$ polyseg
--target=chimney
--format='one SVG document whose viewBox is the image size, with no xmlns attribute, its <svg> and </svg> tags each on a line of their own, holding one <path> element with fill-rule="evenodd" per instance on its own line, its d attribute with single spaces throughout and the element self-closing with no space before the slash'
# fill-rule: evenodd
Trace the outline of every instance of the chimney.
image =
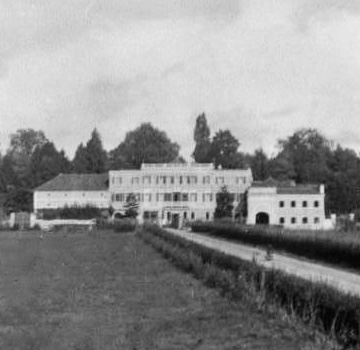
<svg viewBox="0 0 360 350">
<path fill-rule="evenodd" d="M 319 187 L 320 193 L 320 194 L 324 194 L 325 192 L 325 188 L 324 184 L 320 184 L 320 189 Z"/>
</svg>

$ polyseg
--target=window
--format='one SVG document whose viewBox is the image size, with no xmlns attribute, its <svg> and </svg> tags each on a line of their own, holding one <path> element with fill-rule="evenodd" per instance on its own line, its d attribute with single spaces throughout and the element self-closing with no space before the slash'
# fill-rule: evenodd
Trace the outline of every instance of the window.
<svg viewBox="0 0 360 350">
<path fill-rule="evenodd" d="M 314 207 L 319 207 L 319 201 L 314 201 Z"/>
<path fill-rule="evenodd" d="M 302 223 L 305 224 L 309 223 L 308 222 L 308 218 L 307 217 L 303 217 L 302 219 Z"/>
<path fill-rule="evenodd" d="M 139 177 L 133 177 L 132 180 L 132 184 L 134 185 L 138 185 L 139 183 Z"/>
<path fill-rule="evenodd" d="M 204 176 L 203 179 L 203 184 L 210 184 L 210 176 Z"/>
<path fill-rule="evenodd" d="M 284 201 L 280 201 L 279 203 L 279 207 L 283 208 L 285 205 Z"/>
<path fill-rule="evenodd" d="M 291 201 L 291 207 L 296 207 L 296 201 Z"/>
<path fill-rule="evenodd" d="M 166 184 L 166 176 L 160 176 L 159 179 L 160 183 L 165 184 Z"/>
<path fill-rule="evenodd" d="M 145 193 L 144 196 L 144 201 L 147 202 L 151 202 L 152 198 L 151 193 Z"/>
<path fill-rule="evenodd" d="M 182 201 L 188 201 L 189 200 L 188 197 L 188 193 L 183 193 L 182 196 Z"/>
<path fill-rule="evenodd" d="M 179 181 L 180 184 L 184 183 L 183 182 L 183 176 L 180 176 Z"/>
<path fill-rule="evenodd" d="M 293 217 L 291 219 L 291 224 L 296 224 L 296 219 L 297 218 Z"/>
<path fill-rule="evenodd" d="M 125 194 L 123 193 L 119 194 L 116 194 L 115 197 L 115 201 L 120 202 L 124 202 L 125 200 Z"/>
<path fill-rule="evenodd" d="M 195 218 L 195 214 L 193 211 L 191 214 L 191 219 L 194 220 Z"/>
<path fill-rule="evenodd" d="M 224 184 L 224 177 L 216 177 L 216 184 Z"/>
<path fill-rule="evenodd" d="M 167 212 L 167 220 L 170 221 L 171 219 L 171 212 Z"/>
<path fill-rule="evenodd" d="M 206 220 L 209 220 L 210 218 L 210 213 L 208 212 L 206 212 Z"/>
<path fill-rule="evenodd" d="M 307 207 L 307 201 L 303 201 L 302 204 L 303 207 Z"/>
<path fill-rule="evenodd" d="M 187 218 L 187 212 L 184 212 L 183 215 L 184 220 L 188 219 Z"/>
<path fill-rule="evenodd" d="M 143 179 L 143 184 L 151 184 L 151 176 L 144 176 Z"/>
<path fill-rule="evenodd" d="M 174 176 L 171 176 L 170 179 L 171 184 L 174 184 Z"/>
<path fill-rule="evenodd" d="M 245 184 L 246 182 L 246 177 L 236 177 L 236 184 Z"/>
<path fill-rule="evenodd" d="M 173 201 L 177 202 L 181 200 L 181 194 L 179 192 L 175 192 L 173 195 Z"/>
<path fill-rule="evenodd" d="M 164 196 L 164 201 L 172 201 L 172 193 L 165 193 Z"/>
<path fill-rule="evenodd" d="M 118 183 L 118 184 L 122 184 L 122 177 L 117 177 Z"/>
<path fill-rule="evenodd" d="M 320 221 L 319 217 L 315 217 L 314 219 L 314 223 L 317 224 L 320 222 Z"/>
<path fill-rule="evenodd" d="M 192 193 L 191 195 L 190 193 L 190 201 L 193 202 L 197 202 L 197 194 L 196 193 Z"/>
<path fill-rule="evenodd" d="M 202 198 L 203 196 L 202 201 L 205 202 L 205 193 L 203 193 Z"/>
<path fill-rule="evenodd" d="M 115 200 L 115 196 L 113 193 L 111 196 L 111 201 L 114 202 Z"/>
<path fill-rule="evenodd" d="M 285 222 L 285 218 L 284 217 L 280 217 L 279 222 L 280 224 L 284 224 Z"/>
<path fill-rule="evenodd" d="M 115 184 L 115 177 L 113 176 L 111 180 L 112 184 Z"/>
</svg>

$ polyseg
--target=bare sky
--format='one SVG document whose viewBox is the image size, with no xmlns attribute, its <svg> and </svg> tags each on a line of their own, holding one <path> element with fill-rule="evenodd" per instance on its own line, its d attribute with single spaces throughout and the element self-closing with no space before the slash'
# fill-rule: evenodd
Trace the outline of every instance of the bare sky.
<svg viewBox="0 0 360 350">
<path fill-rule="evenodd" d="M 168 134 L 171 139 L 181 144 L 181 152 L 187 159 L 194 148 L 192 136 L 197 115 L 205 111 L 212 132 L 227 128 L 240 140 L 242 151 L 251 151 L 261 146 L 271 155 L 278 139 L 288 136 L 301 127 L 316 127 L 327 137 L 359 152 L 360 148 L 360 0 L 145 0 L 0 0 L 0 147 L 3 151 L 8 147 L 9 135 L 20 128 L 40 129 L 72 158 L 78 143 L 87 141 L 93 128 L 99 129 L 106 150 L 114 148 L 123 140 L 126 132 L 148 121 Z"/>
</svg>

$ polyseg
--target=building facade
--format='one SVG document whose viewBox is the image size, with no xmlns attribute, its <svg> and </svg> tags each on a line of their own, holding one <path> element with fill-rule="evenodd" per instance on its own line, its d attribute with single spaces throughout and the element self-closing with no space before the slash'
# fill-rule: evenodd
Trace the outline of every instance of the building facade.
<svg viewBox="0 0 360 350">
<path fill-rule="evenodd" d="M 100 208 L 109 208 L 108 174 L 59 174 L 58 176 L 35 189 L 33 199 L 34 212 L 36 213 L 40 210 L 47 209 L 54 209 L 76 206 L 84 206 L 88 205 Z"/>
<path fill-rule="evenodd" d="M 294 229 L 323 229 L 325 226 L 325 215 L 324 200 L 325 196 L 324 185 L 296 185 L 290 182 L 280 182 L 269 178 L 267 181 L 255 183 L 249 188 L 247 197 L 248 207 L 247 225 L 262 224 L 281 225 L 287 228 Z"/>
<path fill-rule="evenodd" d="M 234 195 L 235 206 L 241 201 L 246 190 L 252 185 L 252 174 L 250 169 L 242 170 L 227 170 L 215 169 L 213 164 L 183 163 L 165 163 L 163 164 L 143 164 L 140 170 L 121 170 L 109 172 L 109 189 L 111 204 L 116 213 L 122 213 L 127 196 L 131 193 L 135 194 L 140 205 L 139 221 L 147 220 L 156 221 L 162 224 L 171 224 L 175 226 L 181 225 L 184 220 L 212 220 L 216 205 L 216 195 L 224 185 L 228 191 Z"/>
</svg>

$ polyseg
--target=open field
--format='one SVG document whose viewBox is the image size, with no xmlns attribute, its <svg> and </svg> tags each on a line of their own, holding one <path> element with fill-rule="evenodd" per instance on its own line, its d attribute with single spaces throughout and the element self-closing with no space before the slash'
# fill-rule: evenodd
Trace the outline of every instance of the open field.
<svg viewBox="0 0 360 350">
<path fill-rule="evenodd" d="M 329 345 L 319 341 L 319 336 L 295 321 L 275 312 L 271 313 L 230 301 L 220 296 L 216 290 L 209 289 L 196 280 L 174 268 L 150 247 L 146 245 L 133 234 L 115 234 L 110 231 L 104 231 L 95 235 L 76 234 L 68 235 L 44 235 L 42 239 L 38 233 L 0 233 L 0 291 L 1 295 L 0 330 L 0 349 L 47 349 L 51 350 L 64 349 L 86 350 L 137 349 L 295 349 L 329 349 Z"/>
</svg>

